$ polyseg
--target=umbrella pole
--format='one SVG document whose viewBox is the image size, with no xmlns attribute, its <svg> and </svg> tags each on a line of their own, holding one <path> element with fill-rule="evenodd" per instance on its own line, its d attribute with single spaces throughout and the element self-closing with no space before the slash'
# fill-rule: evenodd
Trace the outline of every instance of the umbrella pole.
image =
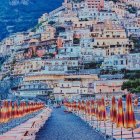
<svg viewBox="0 0 140 140">
<path fill-rule="evenodd" d="M 122 140 L 122 126 L 121 128 L 121 140 Z"/>
<path fill-rule="evenodd" d="M 106 122 L 104 121 L 105 133 L 105 140 L 106 138 Z"/>
<path fill-rule="evenodd" d="M 132 130 L 132 139 L 134 140 L 134 136 L 133 127 Z"/>
<path fill-rule="evenodd" d="M 92 116 L 93 120 L 93 128 L 94 126 L 94 116 Z"/>
<path fill-rule="evenodd" d="M 100 119 L 99 126 L 99 131 L 101 128 L 101 121 Z"/>
<path fill-rule="evenodd" d="M 113 140 L 113 122 L 112 124 L 112 140 Z"/>
<path fill-rule="evenodd" d="M 98 129 L 98 118 L 97 120 L 97 131 Z"/>
</svg>

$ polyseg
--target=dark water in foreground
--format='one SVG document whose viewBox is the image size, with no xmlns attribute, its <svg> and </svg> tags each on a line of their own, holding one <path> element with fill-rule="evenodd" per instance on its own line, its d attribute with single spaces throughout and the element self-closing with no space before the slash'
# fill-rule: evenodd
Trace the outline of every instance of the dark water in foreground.
<svg viewBox="0 0 140 140">
<path fill-rule="evenodd" d="M 78 117 L 72 114 L 68 114 L 64 112 L 62 108 L 58 108 L 60 109 L 54 109 L 54 110 L 51 117 L 46 123 L 44 126 L 37 134 L 36 140 L 103 140 L 105 139 L 96 132 L 89 126 Z"/>
</svg>

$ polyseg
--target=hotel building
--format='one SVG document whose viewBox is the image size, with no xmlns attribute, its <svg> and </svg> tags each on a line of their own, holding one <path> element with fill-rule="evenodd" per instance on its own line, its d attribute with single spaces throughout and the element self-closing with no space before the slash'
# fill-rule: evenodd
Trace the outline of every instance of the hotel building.
<svg viewBox="0 0 140 140">
<path fill-rule="evenodd" d="M 86 2 L 88 6 L 88 8 L 101 10 L 102 9 L 104 8 L 104 0 L 86 0 Z"/>
</svg>

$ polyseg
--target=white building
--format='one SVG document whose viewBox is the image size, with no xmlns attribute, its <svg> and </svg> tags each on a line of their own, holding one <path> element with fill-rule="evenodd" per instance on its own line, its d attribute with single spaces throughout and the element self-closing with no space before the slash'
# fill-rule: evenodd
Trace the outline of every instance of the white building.
<svg viewBox="0 0 140 140">
<path fill-rule="evenodd" d="M 89 20 L 93 19 L 99 21 L 97 22 L 102 22 L 108 19 L 113 20 L 114 20 L 118 19 L 116 14 L 117 13 L 106 10 L 101 10 L 101 11 L 85 8 L 83 9 L 82 9 L 78 11 L 78 15 L 79 19 L 83 20 L 87 19 L 85 20 Z"/>
<path fill-rule="evenodd" d="M 82 84 L 81 81 L 59 81 L 59 82 L 55 84 L 54 91 L 53 90 L 55 97 L 55 98 L 60 99 L 68 98 L 72 99 L 80 97 L 82 94 L 87 94 L 88 96 L 88 84 Z"/>
<path fill-rule="evenodd" d="M 136 35 L 140 37 L 140 25 L 138 25 L 134 23 L 132 24 L 128 24 L 125 26 L 128 36 L 132 35 Z"/>
<path fill-rule="evenodd" d="M 58 59 L 67 57 L 72 58 L 76 58 L 80 57 L 81 53 L 81 47 L 78 45 L 73 45 L 69 44 L 65 43 L 67 44 L 64 43 L 64 47 L 58 49 L 58 55 L 57 53 L 56 58 L 58 58 Z"/>
<path fill-rule="evenodd" d="M 103 60 L 105 61 L 103 62 L 101 67 L 104 69 L 113 68 L 114 69 L 118 69 L 118 70 L 127 68 L 127 60 L 126 55 L 114 55 L 107 57 Z"/>
<path fill-rule="evenodd" d="M 52 93 L 52 89 L 47 86 L 49 85 L 42 83 L 38 83 L 32 82 L 34 83 L 30 83 L 26 82 L 28 83 L 23 83 L 20 87 L 16 93 L 17 96 L 28 97 L 45 96 L 43 97 L 48 96 L 49 93 Z"/>
<path fill-rule="evenodd" d="M 136 70 L 140 70 L 140 53 L 134 53 L 134 54 L 118 55 L 113 55 L 105 58 L 103 63 L 102 64 L 102 68 L 105 69 L 111 68 L 119 70 L 121 69 Z"/>
<path fill-rule="evenodd" d="M 42 72 L 49 74 L 63 74 L 69 71 L 73 70 L 77 70 L 79 67 L 79 65 L 78 60 L 64 59 L 53 59 L 49 60 L 46 60 L 45 63 L 45 70 Z"/>
<path fill-rule="evenodd" d="M 127 65 L 127 69 L 132 70 L 140 70 L 140 53 L 133 53 L 135 54 L 130 54 L 127 56 L 127 60 L 128 64 Z"/>
</svg>

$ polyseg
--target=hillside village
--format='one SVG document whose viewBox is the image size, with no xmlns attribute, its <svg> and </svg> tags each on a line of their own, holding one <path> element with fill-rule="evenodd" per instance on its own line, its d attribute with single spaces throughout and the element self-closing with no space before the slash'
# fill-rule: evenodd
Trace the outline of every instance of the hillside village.
<svg viewBox="0 0 140 140">
<path fill-rule="evenodd" d="M 25 32 L 21 32 L 13 34 L 0 42 L 0 56 L 5 59 L 1 63 L 0 77 L 2 81 L 11 77 L 21 82 L 12 87 L 11 91 L 14 95 L 26 97 L 27 96 L 34 97 L 39 96 L 43 98 L 53 93 L 54 97 L 59 99 L 64 98 L 77 98 L 80 96 L 90 96 L 104 94 L 108 97 L 112 95 L 112 93 L 119 96 L 126 93 L 126 89 L 122 91 L 122 84 L 129 79 L 128 74 L 140 70 L 140 4 L 139 0 L 110 0 L 106 1 L 102 0 L 65 0 L 62 4 L 62 6 L 49 13 L 44 13 L 38 20 L 38 24 L 34 27 Z"/>
</svg>

